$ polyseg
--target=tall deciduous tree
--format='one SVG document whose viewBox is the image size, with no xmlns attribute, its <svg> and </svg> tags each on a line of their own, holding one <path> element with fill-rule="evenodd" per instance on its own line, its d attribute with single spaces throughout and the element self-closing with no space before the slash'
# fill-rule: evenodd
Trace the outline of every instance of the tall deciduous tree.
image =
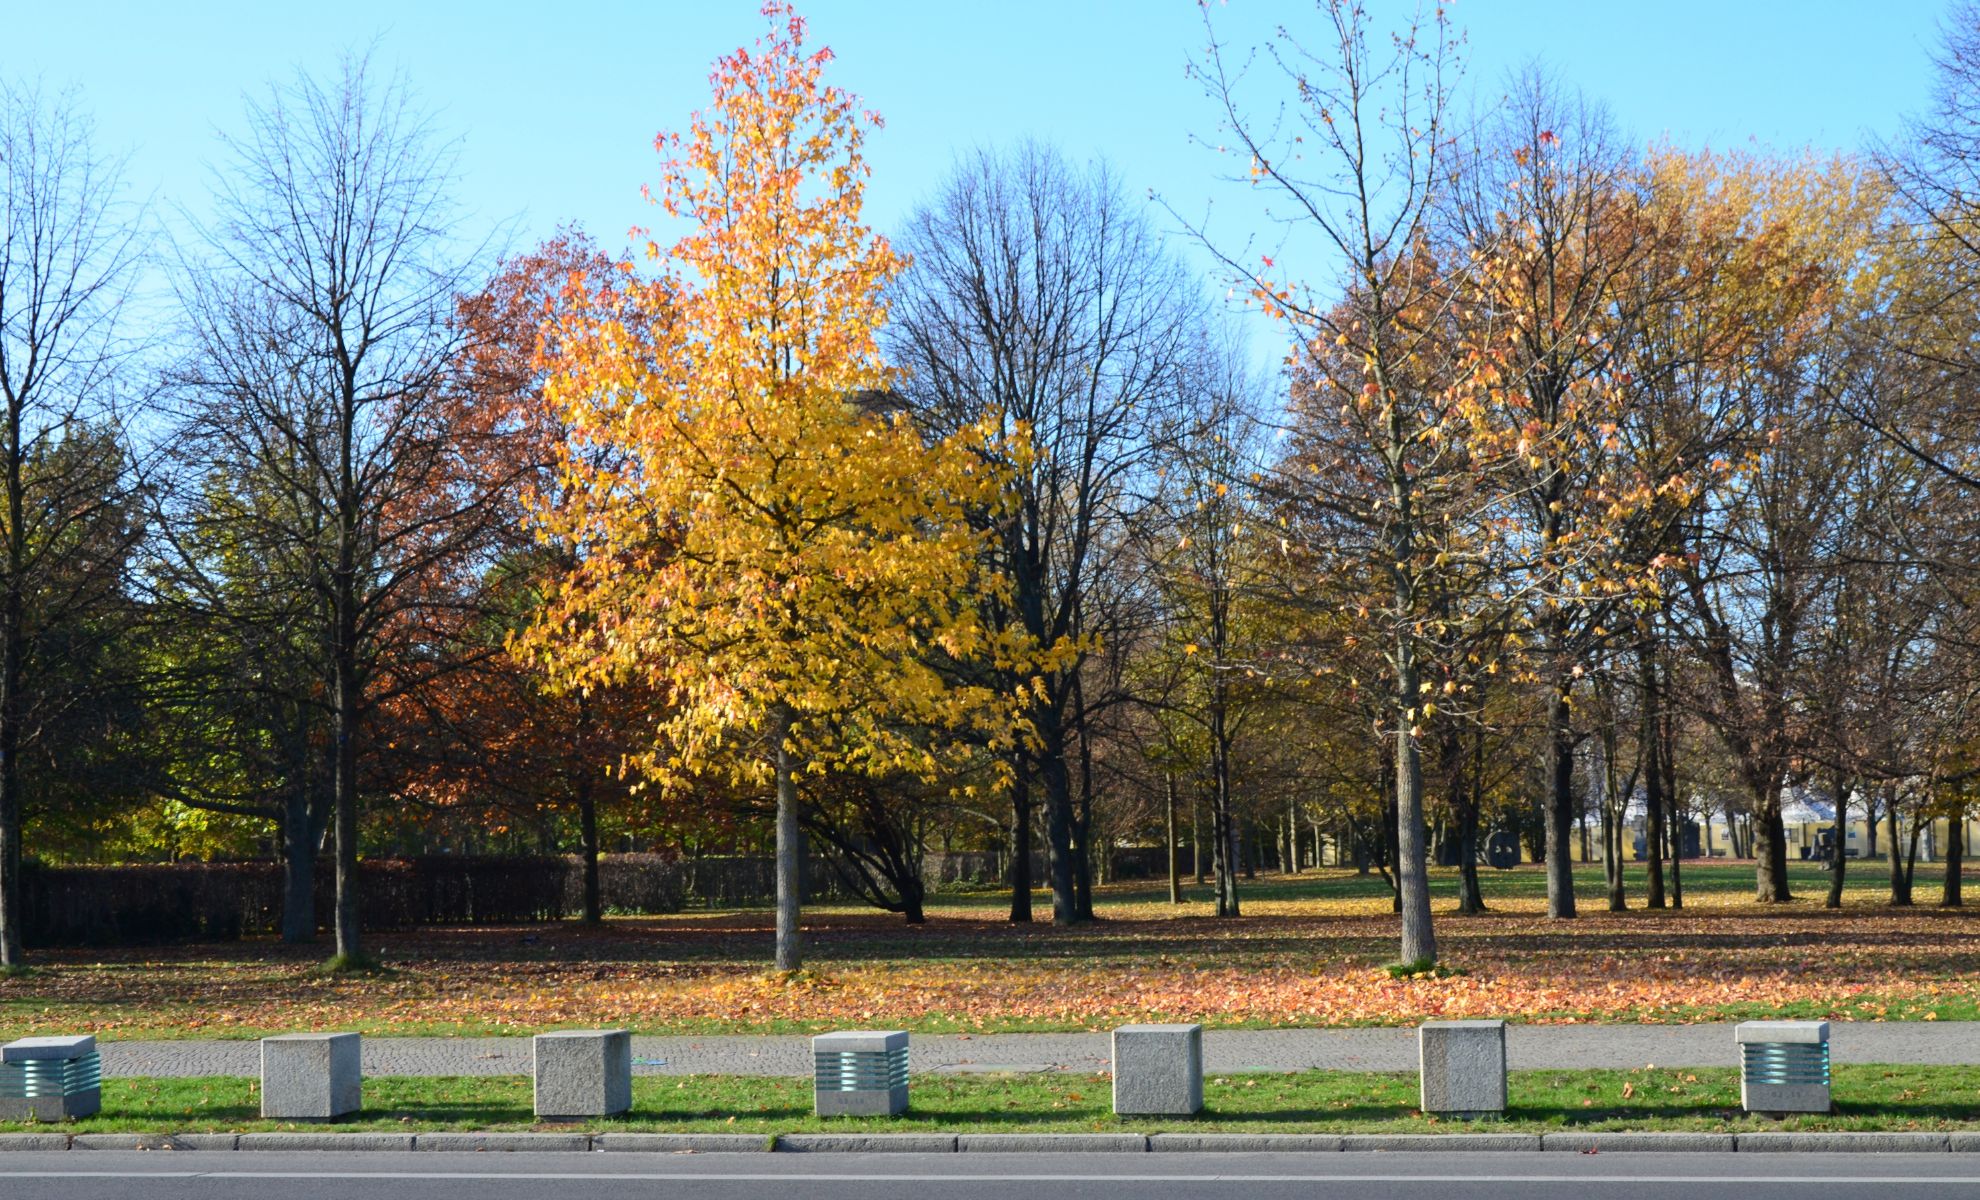
<svg viewBox="0 0 1980 1200">
<path fill-rule="evenodd" d="M 1429 965 L 1437 956 L 1429 897 L 1420 737 L 1437 701 L 1424 677 L 1426 642 L 1436 621 L 1432 592 L 1464 535 L 1446 519 L 1471 508 L 1476 474 L 1464 463 L 1459 434 L 1482 381 L 1478 358 L 1457 352 L 1449 336 L 1450 285 L 1428 247 L 1431 225 L 1450 154 L 1449 112 L 1456 50 L 1441 9 L 1418 8 L 1409 25 L 1391 35 L 1375 29 L 1365 9 L 1350 0 L 1327 0 L 1311 42 L 1284 28 L 1266 54 L 1288 93 L 1261 110 L 1252 107 L 1245 70 L 1214 39 L 1197 71 L 1224 125 L 1217 140 L 1238 159 L 1244 179 L 1267 198 L 1269 218 L 1287 230 L 1288 245 L 1213 249 L 1258 305 L 1291 324 L 1296 356 L 1318 363 L 1306 385 L 1313 437 L 1269 483 L 1281 503 L 1302 508 L 1313 519 L 1312 561 L 1335 578 L 1353 579 L 1385 649 L 1388 686 L 1381 727 L 1393 765 L 1402 962 Z M 1273 254 L 1325 256 L 1301 282 L 1295 262 L 1277 263 Z"/>
<path fill-rule="evenodd" d="M 618 313 L 576 317 L 559 335 L 562 352 L 547 394 L 573 433 L 562 458 L 567 487 L 540 515 L 548 534 L 582 550 L 582 564 L 556 591 L 531 640 L 568 687 L 641 680 L 670 702 L 642 765 L 665 778 L 724 765 L 739 781 L 775 784 L 777 845 L 776 967 L 800 966 L 801 780 L 830 772 L 932 772 L 941 738 L 900 736 L 899 730 L 995 725 L 1001 705 L 988 689 L 952 686 L 931 656 L 962 659 L 994 651 L 970 598 L 979 583 L 980 539 L 964 518 L 967 506 L 995 504 L 999 481 L 970 444 L 977 427 L 931 443 L 907 420 L 880 412 L 891 377 L 875 342 L 900 257 L 862 222 L 865 136 L 879 119 L 822 77 L 831 52 L 805 49 L 805 22 L 780 3 L 767 4 L 768 34 L 717 63 L 712 102 L 685 134 L 660 139 L 668 158 L 659 203 L 689 229 L 665 257 L 670 269 Z"/>
<path fill-rule="evenodd" d="M 61 717 L 50 705 L 68 690 L 70 660 L 87 661 L 94 637 L 51 640 L 51 633 L 121 596 L 137 525 L 131 521 L 130 465 L 117 438 L 114 373 L 124 356 L 116 322 L 138 256 L 133 224 L 118 199 L 118 167 L 96 155 L 89 126 L 66 98 L 0 85 L 0 971 L 22 964 L 23 757 Z"/>
<path fill-rule="evenodd" d="M 908 373 L 900 391 L 920 420 L 945 434 L 991 420 L 1000 426 L 986 465 L 1011 479 L 1012 502 L 976 514 L 990 535 L 991 564 L 1010 579 L 1010 595 L 988 615 L 1048 653 L 1040 673 L 1006 678 L 1004 687 L 1029 695 L 1027 739 L 1017 748 L 1012 799 L 1012 921 L 1030 921 L 1032 788 L 1042 792 L 1055 923 L 1084 920 L 1076 878 L 1085 847 L 1078 844 L 1068 747 L 1102 700 L 1077 684 L 1105 617 L 1094 610 L 1108 572 L 1119 572 L 1129 507 L 1155 452 L 1150 432 L 1164 426 L 1177 406 L 1182 372 L 1193 347 L 1199 307 L 1186 275 L 1104 167 L 1080 171 L 1051 149 L 1027 143 L 1006 154 L 981 153 L 967 160 L 908 226 L 914 265 L 902 282 L 898 322 L 890 328 L 889 345 Z"/>
<path fill-rule="evenodd" d="M 464 337 L 453 313 L 470 257 L 453 241 L 449 151 L 435 142 L 402 81 L 379 81 L 365 58 L 353 57 L 327 85 L 304 75 L 249 107 L 246 133 L 228 142 L 233 162 L 221 175 L 216 219 L 202 231 L 203 252 L 183 273 L 182 291 L 194 342 L 174 381 L 185 402 L 176 449 L 189 479 L 170 515 L 174 538 L 160 577 L 202 621 L 252 640 L 285 626 L 310 667 L 292 691 L 327 733 L 330 823 L 335 837 L 336 961 L 362 963 L 357 867 L 360 798 L 378 706 L 459 665 L 454 646 L 464 617 L 478 602 L 478 574 L 517 478 L 490 478 L 482 466 L 500 457 L 485 444 L 503 432 L 462 416 L 449 394 L 452 360 Z"/>
</svg>

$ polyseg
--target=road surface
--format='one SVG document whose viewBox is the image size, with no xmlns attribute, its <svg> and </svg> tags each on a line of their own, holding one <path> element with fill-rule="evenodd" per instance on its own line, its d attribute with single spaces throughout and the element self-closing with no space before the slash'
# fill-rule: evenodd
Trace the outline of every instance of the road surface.
<svg viewBox="0 0 1980 1200">
<path fill-rule="evenodd" d="M 1957 1154 L 1800 1154 L 1616 1153 L 1593 1155 L 1509 1152 L 1246 1154 L 740 1154 L 662 1155 L 601 1153 L 128 1152 L 8 1153 L 0 1163 L 0 1195 L 10 1200 L 241 1200 L 274 1196 L 284 1200 L 568 1200 L 797 1198 L 809 1200 L 1008 1200 L 1015 1195 L 1117 1200 L 1170 1196 L 1215 1200 L 1311 1200 L 1315 1197 L 1365 1197 L 1377 1200 L 1671 1200 L 1804 1200 L 1980 1196 L 1980 1156 Z"/>
</svg>

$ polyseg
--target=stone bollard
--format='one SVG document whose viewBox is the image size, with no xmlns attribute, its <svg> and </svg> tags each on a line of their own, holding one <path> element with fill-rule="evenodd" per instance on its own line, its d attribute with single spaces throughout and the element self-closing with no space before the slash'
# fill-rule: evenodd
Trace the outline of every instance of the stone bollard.
<svg viewBox="0 0 1980 1200">
<path fill-rule="evenodd" d="M 31 1037 L 13 1041 L 0 1048 L 0 1121 L 54 1121 L 86 1117 L 100 1112 L 100 1058 L 92 1035 Z"/>
<path fill-rule="evenodd" d="M 1420 1105 L 1423 1112 L 1468 1119 L 1503 1115 L 1507 1098 L 1505 1024 L 1503 1020 L 1430 1021 L 1419 1027 Z"/>
<path fill-rule="evenodd" d="M 620 1029 L 596 1031 L 556 1031 L 533 1037 L 534 1112 L 540 1120 L 561 1120 L 620 1115 L 632 1108 L 630 1031 Z"/>
<path fill-rule="evenodd" d="M 1201 1024 L 1131 1024 L 1112 1031 L 1113 1108 L 1116 1115 L 1193 1115 L 1203 1108 L 1202 1029 Z"/>
<path fill-rule="evenodd" d="M 261 1116 L 270 1119 L 306 1121 L 328 1121 L 357 1112 L 361 1107 L 361 1036 L 356 1033 L 302 1033 L 267 1037 L 260 1040 L 261 1078 Z"/>
<path fill-rule="evenodd" d="M 908 1107 L 908 1033 L 901 1031 L 856 1031 L 823 1034 L 813 1037 L 815 1112 L 820 1115 L 896 1116 Z"/>
<path fill-rule="evenodd" d="M 1741 1052 L 1741 1089 L 1743 1110 L 1756 1113 L 1827 1113 L 1831 1111 L 1831 1081 L 1828 1022 L 1824 1021 L 1753 1021 L 1738 1024 L 1734 1033 Z"/>
</svg>

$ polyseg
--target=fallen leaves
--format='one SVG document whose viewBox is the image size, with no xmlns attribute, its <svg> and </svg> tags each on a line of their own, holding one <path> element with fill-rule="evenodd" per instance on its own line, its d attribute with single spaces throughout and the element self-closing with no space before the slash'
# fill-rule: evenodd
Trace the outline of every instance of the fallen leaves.
<svg viewBox="0 0 1980 1200">
<path fill-rule="evenodd" d="M 1703 896 L 1681 912 L 1589 914 L 1572 923 L 1547 921 L 1535 901 L 1509 897 L 1483 917 L 1440 916 L 1440 941 L 1464 975 L 1392 979 L 1382 965 L 1392 950 L 1394 919 L 1380 899 L 1253 900 L 1243 920 L 1219 923 L 1196 906 L 1133 902 L 1105 904 L 1106 921 L 1088 930 L 1012 927 L 981 906 L 932 907 L 928 926 L 907 927 L 881 914 L 841 909 L 807 914 L 813 969 L 790 977 L 764 971 L 770 935 L 768 913 L 713 913 L 610 921 L 602 931 L 540 926 L 540 942 L 519 949 L 515 929 L 448 930 L 380 936 L 392 974 L 356 981 L 311 975 L 321 949 L 264 943 L 43 955 L 46 969 L 0 983 L 0 1033 L 87 1029 L 111 1035 L 246 1036 L 270 1029 L 355 1028 L 373 1032 L 519 1033 L 556 1025 L 621 1023 L 647 1032 L 794 1031 L 865 1024 L 933 1031 L 1100 1029 L 1135 1020 L 1199 1020 L 1218 1025 L 1300 1026 L 1414 1023 L 1429 1018 L 1498 1016 L 1539 1022 L 1713 1020 L 1785 1011 L 1850 1019 L 1940 1019 L 1980 1011 L 1980 926 L 1963 913 L 1713 903 Z"/>
</svg>

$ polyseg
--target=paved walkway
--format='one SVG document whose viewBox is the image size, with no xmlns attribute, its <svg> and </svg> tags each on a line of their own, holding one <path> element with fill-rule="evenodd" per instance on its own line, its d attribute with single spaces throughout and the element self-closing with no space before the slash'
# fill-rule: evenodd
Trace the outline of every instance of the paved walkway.
<svg viewBox="0 0 1980 1200">
<path fill-rule="evenodd" d="M 1508 1066 L 1513 1069 L 1738 1065 L 1732 1024 L 1702 1024 L 1686 1026 L 1511 1026 L 1508 1030 Z M 1314 1029 L 1205 1032 L 1205 1068 L 1212 1073 L 1321 1069 L 1412 1072 L 1417 1066 L 1414 1029 Z M 916 1072 L 1097 1071 L 1109 1066 L 1109 1039 L 1106 1033 L 1046 1033 L 1042 1034 L 915 1035 L 911 1043 L 911 1069 Z M 639 1036 L 632 1039 L 636 1074 L 723 1074 L 806 1076 L 812 1069 L 805 1036 Z M 363 1042 L 363 1070 L 368 1075 L 511 1075 L 531 1072 L 531 1044 L 528 1038 L 375 1037 Z M 1831 1027 L 1832 1055 L 1836 1062 L 1947 1065 L 1980 1064 L 1980 1023 L 1836 1023 Z M 260 1067 L 255 1041 L 105 1041 L 101 1046 L 104 1074 L 115 1076 L 257 1075 Z"/>
</svg>

